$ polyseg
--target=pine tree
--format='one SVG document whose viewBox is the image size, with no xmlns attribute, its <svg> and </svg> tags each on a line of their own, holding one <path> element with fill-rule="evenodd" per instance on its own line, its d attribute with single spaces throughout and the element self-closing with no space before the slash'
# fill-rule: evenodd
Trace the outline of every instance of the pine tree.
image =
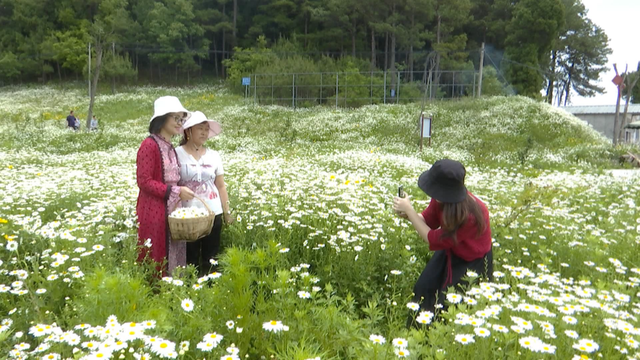
<svg viewBox="0 0 640 360">
<path fill-rule="evenodd" d="M 602 29 L 595 25 L 587 17 L 586 9 L 580 0 L 563 0 L 565 9 L 565 24 L 551 54 L 551 64 L 547 78 L 546 100 L 550 103 L 556 102 L 560 105 L 569 103 L 572 91 L 583 97 L 591 97 L 598 93 L 604 92 L 604 88 L 595 84 L 606 69 L 607 60 L 612 51 L 608 46 L 608 38 Z"/>
<path fill-rule="evenodd" d="M 560 0 L 520 0 L 514 10 L 514 16 L 508 28 L 509 35 L 506 40 L 506 55 L 510 63 L 508 69 L 508 78 L 518 94 L 535 98 L 540 96 L 544 80 L 544 69 L 548 69 L 549 55 L 564 23 L 564 7 Z"/>
</svg>

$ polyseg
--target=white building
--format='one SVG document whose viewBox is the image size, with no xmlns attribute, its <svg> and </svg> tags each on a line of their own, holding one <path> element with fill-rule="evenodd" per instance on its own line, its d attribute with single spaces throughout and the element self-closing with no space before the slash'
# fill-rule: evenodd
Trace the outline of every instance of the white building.
<svg viewBox="0 0 640 360">
<path fill-rule="evenodd" d="M 582 120 L 590 124 L 596 130 L 600 132 L 612 140 L 614 136 L 614 129 L 616 108 L 614 104 L 610 106 L 572 106 L 562 107 L 560 108 L 572 114 Z M 640 121 L 640 104 L 630 104 L 627 117 L 630 117 L 630 122 L 635 122 Z M 620 111 L 620 118 L 621 120 L 624 113 L 624 105 L 621 104 Z"/>
</svg>

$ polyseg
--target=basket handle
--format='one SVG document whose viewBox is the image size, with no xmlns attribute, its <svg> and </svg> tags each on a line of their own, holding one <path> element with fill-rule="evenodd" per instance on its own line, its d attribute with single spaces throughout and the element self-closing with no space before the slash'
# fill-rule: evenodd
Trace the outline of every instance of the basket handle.
<svg viewBox="0 0 640 360">
<path fill-rule="evenodd" d="M 200 201 L 203 204 L 210 215 L 213 214 L 213 213 L 209 207 L 203 199 L 199 197 L 194 195 L 194 199 L 196 199 Z"/>
</svg>

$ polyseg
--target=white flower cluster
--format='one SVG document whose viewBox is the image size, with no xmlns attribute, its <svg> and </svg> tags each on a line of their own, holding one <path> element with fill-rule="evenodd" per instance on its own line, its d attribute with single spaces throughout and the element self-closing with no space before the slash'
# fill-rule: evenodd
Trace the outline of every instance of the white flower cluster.
<svg viewBox="0 0 640 360">
<path fill-rule="evenodd" d="M 189 219 L 194 218 L 205 217 L 209 215 L 205 209 L 194 207 L 184 207 L 182 208 L 178 208 L 171 213 L 168 217 L 179 219 Z"/>
</svg>

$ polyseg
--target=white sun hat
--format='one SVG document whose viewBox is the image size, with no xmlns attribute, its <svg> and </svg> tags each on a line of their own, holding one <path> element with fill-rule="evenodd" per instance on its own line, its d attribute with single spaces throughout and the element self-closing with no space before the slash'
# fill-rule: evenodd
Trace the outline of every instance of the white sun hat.
<svg viewBox="0 0 640 360">
<path fill-rule="evenodd" d="M 209 133 L 208 138 L 210 138 L 219 135 L 222 131 L 221 125 L 216 121 L 208 119 L 205 114 L 200 111 L 196 111 L 191 113 L 190 112 L 190 116 L 187 121 L 183 124 L 182 128 L 182 132 L 187 129 L 198 124 L 205 122 L 209 123 Z"/>
<path fill-rule="evenodd" d="M 154 115 L 151 117 L 150 122 L 156 118 L 170 113 L 184 113 L 185 118 L 189 116 L 190 112 L 185 109 L 177 97 L 173 96 L 162 96 L 155 100 L 154 105 Z"/>
</svg>

